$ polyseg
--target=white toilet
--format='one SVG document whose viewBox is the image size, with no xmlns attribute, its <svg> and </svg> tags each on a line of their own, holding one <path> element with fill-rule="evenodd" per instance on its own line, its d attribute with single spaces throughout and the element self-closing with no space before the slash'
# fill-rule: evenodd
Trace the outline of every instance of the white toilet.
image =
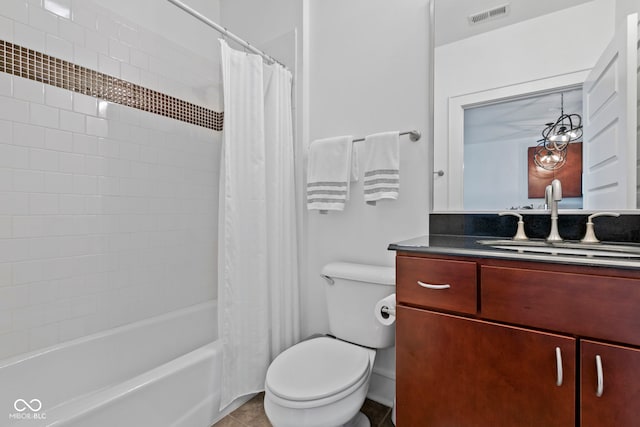
<svg viewBox="0 0 640 427">
<path fill-rule="evenodd" d="M 341 426 L 370 427 L 369 419 L 358 411 L 365 400 L 377 349 L 394 346 L 395 340 L 395 325 L 385 326 L 376 320 L 374 311 L 376 303 L 381 299 L 395 292 L 395 268 L 349 263 L 330 263 L 321 270 L 325 280 L 330 332 L 335 338 L 323 336 L 301 342 L 284 351 L 273 360 L 266 374 L 264 407 L 268 418 L 275 427 L 336 427 Z"/>
</svg>

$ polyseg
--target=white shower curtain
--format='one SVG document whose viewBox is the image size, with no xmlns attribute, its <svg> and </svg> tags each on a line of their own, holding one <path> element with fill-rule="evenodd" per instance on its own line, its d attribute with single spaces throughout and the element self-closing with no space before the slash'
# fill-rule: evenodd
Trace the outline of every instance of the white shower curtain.
<svg viewBox="0 0 640 427">
<path fill-rule="evenodd" d="M 224 96 L 224 122 L 219 205 L 218 282 L 219 336 L 223 344 L 223 359 L 221 409 L 238 397 L 263 390 L 266 371 L 273 357 L 299 340 L 300 334 L 295 193 L 291 98 L 291 73 L 279 65 L 263 65 L 262 57 L 233 50 L 221 39 L 222 72 Z"/>
</svg>

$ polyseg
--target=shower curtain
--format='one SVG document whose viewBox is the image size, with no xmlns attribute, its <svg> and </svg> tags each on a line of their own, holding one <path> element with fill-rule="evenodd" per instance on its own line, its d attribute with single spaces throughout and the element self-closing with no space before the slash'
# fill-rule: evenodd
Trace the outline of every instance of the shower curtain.
<svg viewBox="0 0 640 427">
<path fill-rule="evenodd" d="M 260 56 L 232 50 L 224 40 L 220 40 L 224 103 L 224 124 L 220 182 L 218 264 L 218 298 L 219 336 L 223 345 L 223 356 L 221 409 L 238 397 L 263 390 L 266 371 L 272 359 L 279 353 L 300 340 L 300 330 L 296 217 L 291 97 L 291 73 L 278 64 L 265 65 Z"/>
</svg>

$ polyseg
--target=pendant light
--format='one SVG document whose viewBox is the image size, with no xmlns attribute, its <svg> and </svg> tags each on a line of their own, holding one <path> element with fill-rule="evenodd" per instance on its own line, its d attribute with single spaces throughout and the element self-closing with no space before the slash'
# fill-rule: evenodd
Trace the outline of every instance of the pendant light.
<svg viewBox="0 0 640 427">
<path fill-rule="evenodd" d="M 581 139 L 582 135 L 582 120 L 580 114 L 564 114 L 563 93 L 561 93 L 561 115 L 555 122 L 547 123 L 542 132 L 543 139 L 539 140 L 534 155 L 534 161 L 537 166 L 547 170 L 556 170 L 563 166 L 566 162 L 569 143 Z"/>
</svg>

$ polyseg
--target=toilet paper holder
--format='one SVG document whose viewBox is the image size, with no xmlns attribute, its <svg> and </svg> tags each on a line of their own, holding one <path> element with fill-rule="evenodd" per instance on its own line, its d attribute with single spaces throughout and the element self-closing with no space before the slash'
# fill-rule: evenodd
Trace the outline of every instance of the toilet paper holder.
<svg viewBox="0 0 640 427">
<path fill-rule="evenodd" d="M 396 314 L 396 309 L 392 307 L 383 306 L 380 310 L 382 317 L 386 319 L 387 318 L 391 316 L 395 316 Z"/>
</svg>

